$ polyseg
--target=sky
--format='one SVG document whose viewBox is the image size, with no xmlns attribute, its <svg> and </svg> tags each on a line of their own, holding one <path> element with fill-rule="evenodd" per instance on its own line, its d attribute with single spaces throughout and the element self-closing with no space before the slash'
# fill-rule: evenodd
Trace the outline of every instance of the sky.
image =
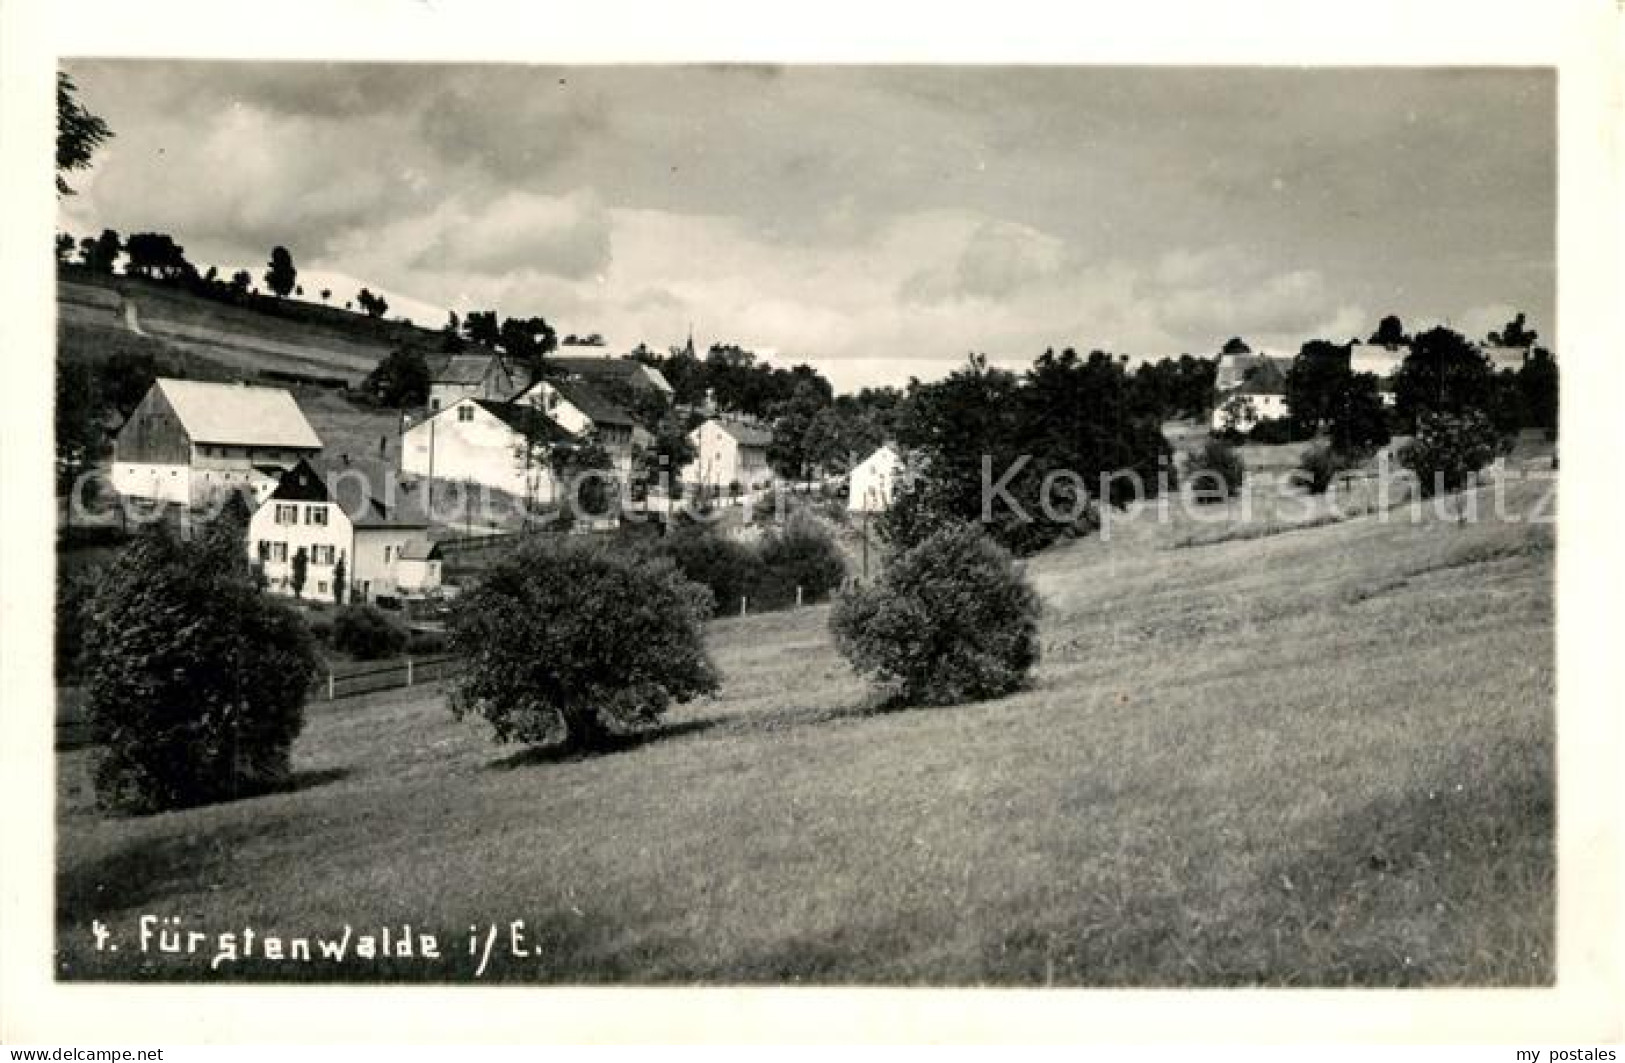
<svg viewBox="0 0 1625 1063">
<path fill-rule="evenodd" d="M 614 350 L 729 341 L 779 363 L 811 362 L 843 389 L 942 376 L 975 351 L 1019 367 L 1049 347 L 1099 348 L 1139 357 L 1214 353 L 1230 335 L 1288 355 L 1308 338 L 1363 338 L 1390 312 L 1412 329 L 1442 321 L 1479 339 L 1519 310 L 1555 345 L 1556 78 L 1538 69 L 1317 69 L 1096 67 L 574 66 L 67 60 L 82 101 L 116 133 L 61 202 L 59 226 L 77 235 L 155 230 L 173 234 L 195 265 L 263 272 L 273 244 L 290 248 L 308 297 L 328 286 L 341 303 L 366 283 L 419 324 L 441 324 L 448 308 L 545 317 L 561 334 L 601 332 Z"/>
</svg>

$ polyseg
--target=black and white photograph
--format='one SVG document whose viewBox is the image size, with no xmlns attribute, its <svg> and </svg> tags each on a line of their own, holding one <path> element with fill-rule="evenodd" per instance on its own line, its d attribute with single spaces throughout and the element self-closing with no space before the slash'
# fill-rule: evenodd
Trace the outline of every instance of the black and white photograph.
<svg viewBox="0 0 1625 1063">
<path fill-rule="evenodd" d="M 1552 63 L 1281 64 L 204 57 L 62 53 L 55 61 L 54 333 L 34 356 L 50 365 L 54 514 L 42 704 L 8 705 L 49 719 L 49 971 L 57 986 L 328 986 L 997 989 L 1556 990 L 1559 979 L 1559 579 L 1562 469 L 1606 443 L 1571 434 L 1572 366 L 1595 355 L 1561 309 L 1559 71 Z"/>
</svg>

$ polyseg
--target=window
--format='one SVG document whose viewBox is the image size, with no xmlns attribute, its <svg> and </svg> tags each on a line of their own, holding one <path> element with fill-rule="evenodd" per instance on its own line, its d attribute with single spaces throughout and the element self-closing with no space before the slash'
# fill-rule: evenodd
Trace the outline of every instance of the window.
<svg viewBox="0 0 1625 1063">
<path fill-rule="evenodd" d="M 279 525 L 293 525 L 298 523 L 298 505 L 278 503 L 275 509 L 275 523 Z"/>
<path fill-rule="evenodd" d="M 264 561 L 269 560 L 271 551 L 271 543 L 266 540 L 259 540 L 257 546 L 257 553 L 260 561 Z"/>
<path fill-rule="evenodd" d="M 432 397 L 430 401 L 430 407 L 431 411 L 439 411 L 441 404 L 439 397 Z"/>
<path fill-rule="evenodd" d="M 305 509 L 305 522 L 310 525 L 327 526 L 327 509 L 325 505 L 307 505 Z"/>
<path fill-rule="evenodd" d="M 460 422 L 471 422 L 474 418 L 474 408 L 470 405 L 465 405 L 458 408 L 458 418 Z"/>
<path fill-rule="evenodd" d="M 329 591 L 329 584 L 325 581 L 318 581 L 317 586 L 317 593 L 324 594 Z"/>
<path fill-rule="evenodd" d="M 319 565 L 331 565 L 334 561 L 334 547 L 330 545 L 314 545 L 312 549 L 312 563 Z"/>
<path fill-rule="evenodd" d="M 270 560 L 277 562 L 286 562 L 287 558 L 287 548 L 288 544 L 285 542 L 274 542 L 269 544 L 271 549 Z"/>
<path fill-rule="evenodd" d="M 389 545 L 385 545 L 384 550 L 384 560 L 386 564 L 390 562 L 392 553 L 392 547 Z"/>
</svg>

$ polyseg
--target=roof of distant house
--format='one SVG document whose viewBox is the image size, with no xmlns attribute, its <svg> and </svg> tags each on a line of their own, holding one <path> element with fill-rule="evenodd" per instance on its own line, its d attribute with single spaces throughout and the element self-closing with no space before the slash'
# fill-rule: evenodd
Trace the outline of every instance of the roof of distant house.
<svg viewBox="0 0 1625 1063">
<path fill-rule="evenodd" d="M 573 441 L 575 436 L 529 403 L 502 402 L 475 398 L 474 403 L 517 432 L 534 440 L 551 443 Z"/>
<path fill-rule="evenodd" d="M 428 355 L 424 359 L 429 371 L 431 381 L 436 384 L 477 385 L 483 382 L 490 368 L 491 361 L 495 359 L 502 363 L 501 355 L 491 351 L 475 350 L 452 354 L 440 354 Z"/>
<path fill-rule="evenodd" d="M 155 384 L 172 408 L 192 442 L 317 450 L 323 445 L 290 393 L 283 389 L 240 384 L 216 383 L 158 377 Z"/>
<path fill-rule="evenodd" d="M 722 418 L 714 418 L 715 423 L 737 441 L 740 445 L 765 447 L 772 442 L 772 432 L 763 428 L 738 421 Z"/>
<path fill-rule="evenodd" d="M 346 518 L 357 528 L 427 528 L 429 524 L 415 491 L 402 483 L 390 466 L 371 458 L 317 458 L 314 463 L 302 460 L 284 474 L 270 498 L 282 502 L 332 502 L 345 511 Z"/>
<path fill-rule="evenodd" d="M 606 355 L 597 356 L 579 355 L 560 355 L 547 359 L 551 364 L 569 373 L 578 375 L 588 380 L 609 381 L 635 386 L 640 379 L 664 392 L 670 393 L 673 389 L 662 373 L 655 368 L 628 356 L 617 357 Z"/>
<path fill-rule="evenodd" d="M 1282 360 L 1266 358 L 1246 373 L 1243 382 L 1233 390 L 1232 394 L 1253 395 L 1284 395 L 1286 391 L 1286 371 L 1279 365 Z"/>
<path fill-rule="evenodd" d="M 398 555 L 401 560 L 420 561 L 434 560 L 440 557 L 439 545 L 425 540 L 409 540 L 401 548 Z"/>
<path fill-rule="evenodd" d="M 1260 353 L 1223 355 L 1219 360 L 1215 381 L 1215 388 L 1224 393 L 1240 387 L 1260 371 L 1279 374 L 1283 383 L 1285 374 L 1290 368 L 1292 359 L 1275 357 Z"/>
<path fill-rule="evenodd" d="M 575 379 L 551 379 L 547 381 L 561 397 L 572 404 L 594 423 L 632 427 L 636 422 L 626 411 L 601 395 L 584 381 Z"/>
</svg>

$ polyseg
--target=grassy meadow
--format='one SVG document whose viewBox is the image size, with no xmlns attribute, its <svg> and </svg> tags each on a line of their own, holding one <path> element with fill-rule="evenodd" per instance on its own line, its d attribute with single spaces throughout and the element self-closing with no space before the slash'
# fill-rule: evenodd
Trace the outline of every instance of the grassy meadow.
<svg viewBox="0 0 1625 1063">
<path fill-rule="evenodd" d="M 1425 510 L 1414 524 L 1404 512 L 1180 550 L 1142 528 L 1061 545 L 1026 566 L 1044 598 L 1043 658 L 1031 689 L 1006 699 L 935 710 L 885 711 L 831 647 L 825 607 L 715 621 L 709 636 L 726 681 L 718 697 L 676 710 L 651 740 L 596 758 L 494 745 L 478 720 L 455 721 L 434 687 L 311 706 L 289 793 L 134 820 L 94 812 L 86 751 L 60 755 L 56 974 L 61 979 L 463 981 L 477 976 L 469 930 L 524 920 L 523 957 L 499 941 L 479 976 L 483 981 L 1126 986 L 1550 984 L 1555 965 L 1553 526 L 1456 522 Z M 405 924 L 437 934 L 444 959 L 237 960 L 209 970 L 218 932 L 337 936 L 348 923 L 358 935 Z M 209 935 L 196 955 L 140 951 L 136 927 L 145 914 Z M 1547 485 L 1517 484 L 1510 497 L 1526 513 Z M 103 922 L 121 951 L 97 950 L 92 920 Z"/>
</svg>

